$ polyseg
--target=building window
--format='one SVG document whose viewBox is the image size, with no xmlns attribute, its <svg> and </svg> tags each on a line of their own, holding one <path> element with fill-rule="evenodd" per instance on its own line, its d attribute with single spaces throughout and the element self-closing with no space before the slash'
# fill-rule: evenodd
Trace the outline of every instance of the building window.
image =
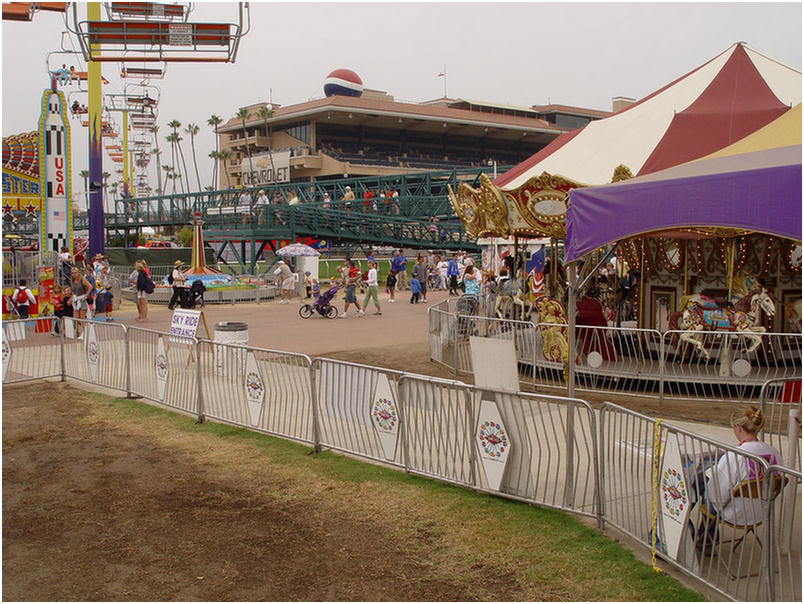
<svg viewBox="0 0 804 604">
<path fill-rule="evenodd" d="M 277 132 L 285 132 L 291 136 L 305 143 L 310 144 L 310 126 L 309 122 L 299 122 L 301 123 L 288 124 L 276 129 Z"/>
</svg>

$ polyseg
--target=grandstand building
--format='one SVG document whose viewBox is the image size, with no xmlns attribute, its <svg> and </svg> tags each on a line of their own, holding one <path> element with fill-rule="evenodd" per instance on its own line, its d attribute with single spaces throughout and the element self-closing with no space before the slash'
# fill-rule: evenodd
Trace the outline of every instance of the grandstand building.
<svg viewBox="0 0 804 604">
<path fill-rule="evenodd" d="M 345 72 L 359 82 L 359 91 L 343 88 L 329 89 L 326 97 L 288 106 L 260 103 L 247 106 L 248 118 L 234 117 L 218 127 L 219 148 L 227 158 L 219 162 L 220 184 L 253 186 L 275 182 L 307 182 L 333 178 L 392 175 L 397 173 L 477 167 L 494 163 L 501 167 L 515 165 L 540 150 L 560 134 L 606 116 L 608 112 L 557 105 L 518 107 L 466 100 L 444 98 L 421 103 L 399 102 L 384 91 L 364 89 L 356 74 L 347 70 L 338 70 L 329 75 Z M 267 118 L 265 109 L 273 111 Z"/>
</svg>

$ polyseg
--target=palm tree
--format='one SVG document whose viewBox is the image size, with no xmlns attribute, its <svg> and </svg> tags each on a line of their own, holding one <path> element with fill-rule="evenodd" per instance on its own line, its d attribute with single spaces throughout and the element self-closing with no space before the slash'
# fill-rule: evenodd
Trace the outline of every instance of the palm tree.
<svg viewBox="0 0 804 604">
<path fill-rule="evenodd" d="M 201 186 L 200 179 L 197 162 L 196 151 L 194 144 L 194 137 L 198 134 L 199 130 L 199 126 L 191 123 L 189 123 L 184 131 L 190 135 L 192 155 L 194 167 L 197 179 L 198 187 L 198 191 L 201 191 Z"/>
<path fill-rule="evenodd" d="M 217 152 L 218 159 L 223 162 L 224 168 L 224 172 L 226 179 L 228 188 L 231 188 L 231 184 L 228 169 L 226 165 L 226 161 L 231 157 L 231 151 L 227 149 L 224 149 Z"/>
<path fill-rule="evenodd" d="M 103 203 L 102 207 L 106 208 L 106 200 L 108 185 L 108 180 L 111 175 L 109 172 L 102 172 L 102 176 L 103 198 L 102 196 Z M 104 211 L 105 213 L 105 208 Z"/>
<path fill-rule="evenodd" d="M 217 126 L 223 122 L 222 118 L 214 114 L 209 117 L 206 124 L 210 125 L 215 131 L 215 151 L 217 155 L 218 149 L 218 143 Z M 215 170 L 213 173 L 213 180 L 212 184 L 214 190 L 217 186 L 218 166 L 218 156 L 213 156 L 210 153 L 210 157 L 215 157 Z"/>
<path fill-rule="evenodd" d="M 158 180 L 158 187 L 156 193 L 160 195 L 163 194 L 162 185 L 161 174 L 161 170 L 159 169 L 160 163 L 161 150 L 157 147 L 151 150 L 155 157 L 156 161 Z"/>
<path fill-rule="evenodd" d="M 83 170 L 79 172 L 79 174 L 83 180 L 85 197 L 85 203 L 87 208 L 89 207 L 88 184 L 89 173 L 88 170 Z"/>
<path fill-rule="evenodd" d="M 246 127 L 246 121 L 250 114 L 247 108 L 242 108 L 237 112 L 236 117 L 241 120 L 242 124 L 243 131 L 245 139 L 246 149 L 249 162 L 249 171 L 253 173 L 253 168 L 252 159 L 249 146 L 247 141 L 248 135 Z M 241 174 L 241 184 L 245 185 L 244 181 Z"/>
<path fill-rule="evenodd" d="M 188 193 L 190 188 L 189 184 L 189 180 L 187 176 L 187 170 L 186 163 L 184 157 L 182 148 L 180 143 L 183 139 L 179 135 L 178 130 L 181 126 L 181 122 L 175 119 L 168 123 L 169 127 L 173 128 L 174 134 L 176 135 L 175 142 L 181 162 L 185 179 L 187 185 L 186 189 Z"/>
<path fill-rule="evenodd" d="M 156 124 L 150 128 L 150 132 L 154 135 L 155 147 L 155 152 L 157 159 L 157 167 L 159 164 L 159 157 L 161 153 L 159 149 L 158 140 L 158 136 L 157 136 L 159 128 Z M 158 187 L 160 194 L 163 192 L 161 173 L 162 172 L 157 168 L 158 183 Z"/>
<path fill-rule="evenodd" d="M 172 178 L 171 175 L 173 172 L 173 167 L 170 165 L 164 164 L 166 165 L 162 165 L 162 168 L 165 172 L 165 176 L 167 181 L 168 181 Z M 173 180 L 173 193 L 175 193 L 175 187 L 176 185 L 175 180 Z"/>
<path fill-rule="evenodd" d="M 179 137 L 177 133 L 174 132 L 166 136 L 166 141 L 171 144 L 171 155 L 172 171 L 175 172 L 176 156 L 176 142 Z M 175 181 L 174 179 L 173 189 L 173 193 L 175 193 Z M 172 176 L 167 176 L 170 178 Z"/>
<path fill-rule="evenodd" d="M 274 182 L 276 178 L 276 168 L 273 161 L 272 150 L 271 132 L 268 120 L 272 117 L 274 112 L 273 107 L 261 106 L 258 111 L 258 116 L 265 121 L 265 131 L 268 138 L 268 151 L 272 169 L 274 173 Z"/>
</svg>

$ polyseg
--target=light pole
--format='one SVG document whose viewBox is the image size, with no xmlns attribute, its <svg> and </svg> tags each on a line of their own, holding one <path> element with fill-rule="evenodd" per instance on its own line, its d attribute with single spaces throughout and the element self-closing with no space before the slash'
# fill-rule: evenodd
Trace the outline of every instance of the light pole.
<svg viewBox="0 0 804 604">
<path fill-rule="evenodd" d="M 489 167 L 493 166 L 493 179 L 497 179 L 497 163 L 495 159 L 489 159 L 487 163 Z"/>
</svg>

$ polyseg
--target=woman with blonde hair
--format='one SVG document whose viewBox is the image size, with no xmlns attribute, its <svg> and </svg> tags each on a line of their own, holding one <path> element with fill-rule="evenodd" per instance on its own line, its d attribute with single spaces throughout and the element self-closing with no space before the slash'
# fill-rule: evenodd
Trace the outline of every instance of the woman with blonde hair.
<svg viewBox="0 0 804 604">
<path fill-rule="evenodd" d="M 746 481 L 754 483 L 758 486 L 748 491 L 759 492 L 759 484 L 764 480 L 764 467 L 752 458 L 730 451 L 720 457 L 716 464 L 706 472 L 707 480 L 704 496 L 704 516 L 705 532 L 700 527 L 696 544 L 699 549 L 710 550 L 713 542 L 717 541 L 716 530 L 718 517 L 727 523 L 739 525 L 753 525 L 761 521 L 765 512 L 762 500 L 757 497 L 732 497 L 735 487 Z M 760 410 L 753 406 L 738 408 L 732 415 L 730 423 L 735 437 L 738 442 L 737 448 L 746 453 L 764 460 L 768 466 L 782 464 L 782 456 L 777 449 L 759 439 L 758 435 L 765 425 L 765 419 Z"/>
<path fill-rule="evenodd" d="M 146 285 L 148 278 L 148 274 L 145 262 L 141 260 L 135 261 L 135 270 L 137 271 L 136 290 L 136 303 L 138 311 L 138 316 L 135 321 L 143 322 L 147 320 L 148 307 Z"/>
</svg>

